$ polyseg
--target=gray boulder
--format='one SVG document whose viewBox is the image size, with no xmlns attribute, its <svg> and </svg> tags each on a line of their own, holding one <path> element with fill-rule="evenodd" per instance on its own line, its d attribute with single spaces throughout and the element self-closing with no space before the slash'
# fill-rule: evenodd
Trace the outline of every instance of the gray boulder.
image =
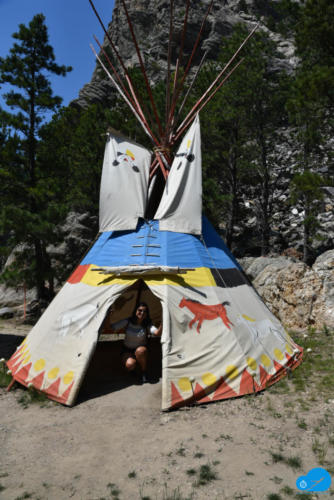
<svg viewBox="0 0 334 500">
<path fill-rule="evenodd" d="M 0 308 L 0 318 L 2 319 L 6 319 L 13 318 L 15 313 L 14 309 L 13 309 L 9 307 L 3 307 L 5 308 Z"/>
<path fill-rule="evenodd" d="M 287 328 L 303 330 L 310 326 L 321 329 L 325 326 L 334 329 L 334 250 L 330 250 L 319 257 L 311 268 L 301 262 L 294 262 L 287 259 L 284 267 L 278 268 L 275 263 L 267 265 L 255 278 L 253 284 L 268 306 Z"/>
</svg>

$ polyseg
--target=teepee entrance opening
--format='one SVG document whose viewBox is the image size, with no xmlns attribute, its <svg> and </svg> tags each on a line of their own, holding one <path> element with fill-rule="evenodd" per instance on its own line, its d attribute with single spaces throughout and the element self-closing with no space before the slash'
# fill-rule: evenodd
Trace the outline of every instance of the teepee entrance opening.
<svg viewBox="0 0 334 500">
<path fill-rule="evenodd" d="M 162 320 L 162 308 L 159 299 L 153 294 L 144 281 L 140 279 L 124 291 L 109 308 L 102 323 L 100 328 L 98 341 L 95 352 L 90 363 L 79 397 L 84 399 L 94 397 L 98 394 L 105 394 L 119 390 L 127 386 L 137 383 L 136 378 L 126 371 L 122 361 L 122 352 L 124 333 L 113 333 L 111 325 L 123 319 L 130 318 L 139 302 L 145 302 L 148 306 L 153 325 L 159 326 Z M 151 337 L 148 342 L 148 374 L 152 383 L 158 382 L 162 374 L 162 359 L 160 338 Z"/>
<path fill-rule="evenodd" d="M 139 279 L 122 293 L 110 307 L 101 326 L 99 333 L 99 341 L 105 339 L 105 335 L 113 335 L 110 325 L 115 323 L 123 319 L 131 317 L 136 307 L 139 302 L 145 302 L 148 306 L 150 315 L 153 325 L 160 325 L 162 318 L 162 310 L 160 301 L 152 292 L 143 280 Z"/>
</svg>

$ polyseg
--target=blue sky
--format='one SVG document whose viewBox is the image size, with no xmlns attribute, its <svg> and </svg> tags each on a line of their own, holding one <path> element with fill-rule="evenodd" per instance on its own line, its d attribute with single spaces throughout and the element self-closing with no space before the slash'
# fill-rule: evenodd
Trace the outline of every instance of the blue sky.
<svg viewBox="0 0 334 500">
<path fill-rule="evenodd" d="M 90 81 L 95 65 L 95 58 L 89 46 L 90 43 L 94 43 L 93 34 L 101 41 L 103 40 L 103 32 L 88 0 L 0 0 L 0 53 L 1 57 L 7 56 L 14 42 L 12 34 L 17 31 L 19 23 L 28 24 L 35 14 L 40 13 L 44 14 L 48 28 L 50 44 L 53 46 L 57 64 L 71 65 L 74 69 L 65 77 L 51 76 L 52 87 L 55 94 L 63 97 L 63 104 L 66 105 L 77 96 L 82 86 Z M 111 20 L 114 0 L 94 0 L 95 6 L 106 27 Z M 0 105 L 4 107 L 4 101 L 0 96 Z"/>
</svg>

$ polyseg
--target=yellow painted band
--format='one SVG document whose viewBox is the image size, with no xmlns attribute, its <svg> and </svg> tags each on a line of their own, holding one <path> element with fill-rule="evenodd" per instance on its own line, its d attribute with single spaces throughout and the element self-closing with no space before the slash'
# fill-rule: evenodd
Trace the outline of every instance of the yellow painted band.
<svg viewBox="0 0 334 500">
<path fill-rule="evenodd" d="M 202 267 L 187 271 L 185 274 L 165 275 L 157 273 L 147 274 L 141 277 L 140 276 L 132 277 L 127 276 L 123 277 L 115 276 L 112 274 L 109 275 L 103 274 L 93 270 L 94 269 L 98 269 L 98 266 L 91 265 L 80 282 L 92 286 L 107 286 L 119 284 L 128 284 L 130 285 L 140 278 L 149 285 L 163 285 L 200 287 L 217 286 L 215 281 L 209 268 Z"/>
</svg>

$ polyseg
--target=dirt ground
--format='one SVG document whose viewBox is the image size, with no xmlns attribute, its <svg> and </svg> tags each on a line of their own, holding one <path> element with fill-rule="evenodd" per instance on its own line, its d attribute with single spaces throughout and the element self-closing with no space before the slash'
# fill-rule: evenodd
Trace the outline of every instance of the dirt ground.
<svg viewBox="0 0 334 500">
<path fill-rule="evenodd" d="M 326 369 L 322 372 L 316 362 L 333 363 L 333 336 L 320 342 L 313 332 L 297 339 L 310 351 L 305 354 L 305 362 L 292 375 L 261 394 L 163 413 L 160 410 L 161 389 L 159 380 L 143 385 L 137 385 L 131 380 L 109 375 L 97 377 L 88 372 L 77 406 L 68 408 L 52 402 L 29 403 L 28 391 L 18 388 L 9 392 L 0 387 L 0 499 L 96 500 L 100 499 L 139 500 L 233 499 L 262 500 L 334 498 L 334 484 L 327 493 L 298 494 L 296 479 L 315 467 L 325 467 L 330 473 L 334 482 L 334 395 L 331 381 L 325 383 L 325 379 L 332 376 L 333 372 Z M 10 321 L 1 321 L 0 326 L 0 358 L 8 358 L 29 328 Z"/>
</svg>

